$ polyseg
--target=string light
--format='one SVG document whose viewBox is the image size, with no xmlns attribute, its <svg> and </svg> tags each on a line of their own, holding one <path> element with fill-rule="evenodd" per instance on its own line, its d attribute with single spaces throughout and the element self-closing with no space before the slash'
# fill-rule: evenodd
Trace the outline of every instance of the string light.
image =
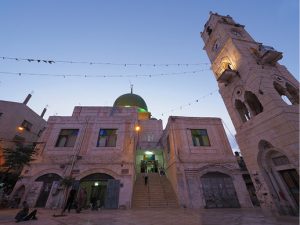
<svg viewBox="0 0 300 225">
<path fill-rule="evenodd" d="M 161 114 L 161 116 L 163 116 L 171 112 L 173 112 L 179 109 L 180 110 L 182 110 L 184 108 L 189 107 L 196 103 L 197 103 L 201 100 L 213 95 L 214 93 L 218 91 L 218 90 L 219 89 L 215 90 L 197 99 L 192 102 L 190 102 L 184 105 L 180 105 L 180 106 L 170 110 Z"/>
<path fill-rule="evenodd" d="M 43 59 L 23 58 L 16 57 L 12 57 L 0 56 L 0 59 L 5 60 L 11 60 L 19 62 L 22 61 L 29 62 L 29 63 L 33 62 L 51 64 L 57 63 L 76 64 L 81 64 L 98 65 L 102 65 L 121 66 L 125 66 L 123 67 L 132 66 L 140 66 L 138 67 L 144 66 L 159 67 L 174 66 L 178 66 L 176 67 L 182 66 L 186 67 L 191 66 L 210 65 L 210 63 L 203 62 L 199 63 L 167 63 L 169 64 L 163 63 L 156 64 L 150 63 L 123 63 L 103 62 L 99 62 L 79 61 L 63 60 Z"/>
<path fill-rule="evenodd" d="M 23 76 L 21 75 L 36 76 L 42 76 L 57 77 L 61 77 L 65 78 L 69 77 L 73 77 L 94 78 L 113 78 L 132 77 L 149 77 L 149 78 L 161 76 L 170 76 L 177 75 L 192 74 L 196 74 L 200 72 L 207 71 L 211 70 L 209 69 L 203 69 L 201 70 L 193 71 L 177 72 L 169 73 L 149 74 L 141 74 L 117 75 L 96 75 L 76 74 L 56 74 L 40 73 L 36 73 L 16 72 L 0 72 L 0 74 L 5 74 Z"/>
</svg>

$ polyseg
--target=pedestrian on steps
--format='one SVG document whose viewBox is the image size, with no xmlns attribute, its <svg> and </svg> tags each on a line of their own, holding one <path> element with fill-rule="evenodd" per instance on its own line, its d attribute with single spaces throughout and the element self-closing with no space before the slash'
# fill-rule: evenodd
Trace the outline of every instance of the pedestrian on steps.
<svg viewBox="0 0 300 225">
<path fill-rule="evenodd" d="M 148 175 L 146 171 L 144 174 L 144 182 L 146 186 L 148 182 Z"/>
</svg>

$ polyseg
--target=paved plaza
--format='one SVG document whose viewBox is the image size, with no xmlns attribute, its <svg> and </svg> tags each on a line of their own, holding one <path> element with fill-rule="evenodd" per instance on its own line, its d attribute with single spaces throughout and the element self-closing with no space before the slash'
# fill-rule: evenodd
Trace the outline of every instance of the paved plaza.
<svg viewBox="0 0 300 225">
<path fill-rule="evenodd" d="M 189 209 L 172 209 L 158 208 L 160 209 L 108 210 L 94 211 L 86 210 L 77 215 L 74 211 L 62 217 L 53 217 L 53 214 L 59 213 L 59 211 L 40 209 L 38 211 L 38 220 L 32 221 L 21 222 L 21 224 L 34 225 L 298 225 L 298 221 L 296 217 L 273 217 L 269 215 L 264 215 L 260 209 L 204 209 L 199 210 Z M 3 225 L 15 224 L 14 217 L 18 210 L 14 209 L 0 210 L 0 224 Z"/>
</svg>

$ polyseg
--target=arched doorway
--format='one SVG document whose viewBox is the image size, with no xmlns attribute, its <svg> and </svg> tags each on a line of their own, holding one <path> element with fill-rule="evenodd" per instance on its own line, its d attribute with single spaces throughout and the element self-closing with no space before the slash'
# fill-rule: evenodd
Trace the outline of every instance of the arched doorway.
<svg viewBox="0 0 300 225">
<path fill-rule="evenodd" d="M 12 208 L 16 208 L 20 205 L 21 201 L 21 199 L 22 199 L 25 192 L 25 186 L 23 185 L 21 185 L 15 192 L 13 196 L 13 200 L 14 200 Z"/>
<path fill-rule="evenodd" d="M 217 172 L 210 172 L 205 174 L 201 177 L 201 181 L 204 195 L 206 204 L 205 208 L 236 208 L 240 207 L 240 206 L 236 193 L 232 179 L 229 175 L 223 173 Z"/>
<path fill-rule="evenodd" d="M 272 194 L 272 198 L 282 214 L 298 215 L 299 205 L 299 175 L 297 171 L 290 161 L 287 156 L 277 149 L 271 144 L 263 139 L 259 144 L 259 150 L 258 161 L 263 175 Z"/>
<path fill-rule="evenodd" d="M 86 190 L 87 194 L 87 200 L 86 205 L 91 205 L 94 209 L 101 208 L 118 208 L 119 197 L 120 181 L 115 179 L 111 176 L 107 174 L 103 173 L 95 173 L 89 175 L 85 177 L 80 180 L 80 188 L 82 188 Z"/>
<path fill-rule="evenodd" d="M 36 179 L 35 181 L 39 182 L 43 182 L 43 183 L 38 199 L 37 199 L 35 207 L 45 207 L 52 187 L 54 181 L 58 181 L 62 179 L 60 176 L 54 173 L 50 173 L 41 176 Z"/>
</svg>

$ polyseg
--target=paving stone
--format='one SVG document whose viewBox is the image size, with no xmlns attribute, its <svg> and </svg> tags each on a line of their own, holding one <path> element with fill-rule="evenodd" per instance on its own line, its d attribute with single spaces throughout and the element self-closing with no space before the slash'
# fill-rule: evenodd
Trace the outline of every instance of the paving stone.
<svg viewBox="0 0 300 225">
<path fill-rule="evenodd" d="M 278 218 L 265 216 L 260 209 L 204 209 L 198 210 L 194 209 L 160 208 L 150 209 L 111 210 L 92 211 L 86 210 L 79 214 L 72 212 L 63 217 L 53 217 L 53 213 L 58 215 L 59 211 L 43 209 L 38 209 L 38 220 L 22 222 L 21 224 L 28 225 L 298 225 L 297 217 L 282 217 Z M 6 225 L 15 224 L 14 217 L 18 210 L 14 209 L 9 209 L 5 210 L 0 210 L 0 225 Z"/>
</svg>

